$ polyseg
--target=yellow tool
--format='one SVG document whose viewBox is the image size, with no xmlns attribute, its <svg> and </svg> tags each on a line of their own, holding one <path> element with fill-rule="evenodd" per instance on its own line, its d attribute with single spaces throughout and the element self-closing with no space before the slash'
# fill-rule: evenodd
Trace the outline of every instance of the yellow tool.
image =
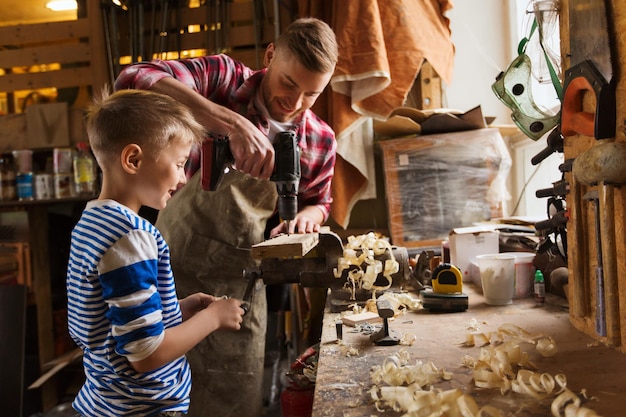
<svg viewBox="0 0 626 417">
<path fill-rule="evenodd" d="M 463 311 L 468 309 L 468 296 L 462 292 L 463 288 L 462 283 L 462 273 L 458 267 L 449 263 L 442 263 L 435 268 L 432 273 L 431 283 L 432 289 L 424 289 L 421 293 L 423 307 L 432 311 L 448 312 L 457 311 Z"/>
<path fill-rule="evenodd" d="M 462 274 L 459 268 L 449 263 L 442 263 L 433 270 L 431 281 L 432 288 L 435 293 L 444 294 L 462 293 Z"/>
</svg>

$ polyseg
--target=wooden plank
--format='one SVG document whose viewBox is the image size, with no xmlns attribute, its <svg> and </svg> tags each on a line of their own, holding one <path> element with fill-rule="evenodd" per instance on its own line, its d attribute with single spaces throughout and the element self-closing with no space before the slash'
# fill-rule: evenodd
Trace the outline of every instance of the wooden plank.
<svg viewBox="0 0 626 417">
<path fill-rule="evenodd" d="M 52 43 L 60 41 L 65 41 L 69 39 L 77 39 L 90 36 L 90 26 L 95 23 L 88 19 L 84 18 L 70 21 L 54 22 L 35 24 L 28 24 L 0 27 L 0 44 L 4 45 L 17 46 L 29 43 Z"/>
<path fill-rule="evenodd" d="M 309 233 L 303 234 L 280 235 L 276 237 L 252 246 L 252 255 L 254 259 L 277 258 L 286 258 L 301 257 L 305 255 L 314 247 L 319 243 L 319 233 Z"/>
<path fill-rule="evenodd" d="M 376 313 L 370 311 L 361 313 L 348 315 L 342 317 L 341 320 L 344 325 L 352 327 L 366 323 L 374 324 L 382 322 L 382 318 Z"/>
<path fill-rule="evenodd" d="M 227 54 L 232 57 L 232 58 L 242 62 L 249 67 L 255 69 L 259 69 L 263 67 L 263 58 L 265 51 L 265 47 L 259 48 L 258 55 L 255 48 L 239 48 L 228 51 Z"/>
<path fill-rule="evenodd" d="M 173 35 L 168 36 L 166 42 L 167 50 L 171 52 L 175 51 L 179 41 L 181 50 L 204 49 L 209 49 L 213 48 L 213 37 L 216 36 L 214 32 L 204 31 L 191 33 L 184 33 L 179 36 Z M 253 46 L 255 42 L 253 26 L 242 26 L 229 29 L 227 43 L 227 49 L 245 46 Z M 273 41 L 273 34 L 272 36 L 273 25 L 269 25 L 264 30 L 262 39 L 260 41 L 262 48 L 269 43 Z M 129 43 L 127 39 L 119 44 L 120 56 L 129 55 Z M 145 38 L 145 45 L 150 43 L 149 37 Z"/>
<path fill-rule="evenodd" d="M 91 85 L 93 78 L 92 71 L 93 67 L 81 67 L 77 68 L 71 68 L 55 71 L 21 74 L 11 74 L 0 77 L 0 91 L 7 92 L 13 92 L 13 91 L 55 87 L 58 89 L 67 87 L 86 86 Z"/>
<path fill-rule="evenodd" d="M 104 31 L 102 13 L 101 2 L 91 0 L 87 2 L 87 15 L 90 23 L 89 28 L 89 44 L 91 48 L 91 60 L 89 70 L 90 76 L 89 81 L 85 84 L 81 84 L 81 86 L 91 85 L 93 95 L 97 94 L 102 90 L 104 86 L 112 80 L 112 74 L 109 73 L 108 60 L 106 53 Z"/>
<path fill-rule="evenodd" d="M 73 350 L 68 352 L 60 357 L 55 359 L 47 364 L 46 365 L 52 364 L 52 367 L 31 384 L 27 389 L 34 389 L 39 388 L 56 374 L 69 365 L 78 358 L 82 358 L 83 352 L 81 348 L 76 348 Z"/>
<path fill-rule="evenodd" d="M 68 108 L 67 103 L 63 102 L 59 103 L 32 104 L 26 107 L 27 123 L 27 135 L 28 141 L 27 146 L 29 149 L 44 148 L 65 147 L 70 145 L 68 122 Z"/>
<path fill-rule="evenodd" d="M 429 62 L 424 61 L 414 86 L 417 91 L 417 97 L 420 101 L 419 109 L 437 109 L 442 107 L 442 82 L 440 77 Z"/>
<path fill-rule="evenodd" d="M 614 201 L 615 197 L 614 186 L 605 184 L 602 181 L 598 186 L 599 195 L 600 227 L 602 246 L 602 261 L 604 285 L 605 318 L 606 322 L 607 340 L 610 346 L 620 346 L 621 342 L 620 313 L 619 306 L 619 287 L 617 271 L 617 265 L 615 241 L 615 212 Z"/>
<path fill-rule="evenodd" d="M 0 68 L 8 68 L 24 66 L 29 66 L 56 63 L 62 64 L 80 62 L 89 62 L 91 58 L 91 47 L 88 43 L 72 40 L 71 43 L 44 46 L 28 47 L 18 49 L 4 50 L 0 50 Z"/>
<path fill-rule="evenodd" d="M 228 34 L 229 46 L 233 47 L 251 45 L 255 45 L 255 39 L 254 30 L 253 26 L 240 26 L 230 28 Z M 266 25 L 264 28 L 262 39 L 260 39 L 260 43 L 268 43 L 273 41 L 273 25 Z"/>
</svg>

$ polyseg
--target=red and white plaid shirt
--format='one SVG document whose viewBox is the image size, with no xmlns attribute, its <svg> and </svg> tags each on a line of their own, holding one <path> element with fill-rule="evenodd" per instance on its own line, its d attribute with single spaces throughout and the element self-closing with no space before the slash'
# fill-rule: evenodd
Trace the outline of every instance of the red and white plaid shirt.
<svg viewBox="0 0 626 417">
<path fill-rule="evenodd" d="M 215 55 L 189 59 L 164 61 L 160 60 L 138 63 L 125 68 L 120 74 L 115 83 L 115 90 L 132 88 L 137 89 L 149 89 L 158 81 L 167 77 L 173 77 L 187 86 L 210 100 L 242 115 L 248 119 L 267 135 L 269 131 L 269 122 L 253 104 L 266 69 L 255 71 L 226 55 Z M 301 176 L 298 199 L 299 207 L 316 206 L 324 213 L 324 221 L 328 218 L 331 201 L 331 182 L 333 177 L 337 146 L 333 130 L 310 110 L 306 110 L 294 123 L 295 132 L 301 152 Z M 189 179 L 200 167 L 200 147 L 192 151 L 185 171 Z"/>
</svg>

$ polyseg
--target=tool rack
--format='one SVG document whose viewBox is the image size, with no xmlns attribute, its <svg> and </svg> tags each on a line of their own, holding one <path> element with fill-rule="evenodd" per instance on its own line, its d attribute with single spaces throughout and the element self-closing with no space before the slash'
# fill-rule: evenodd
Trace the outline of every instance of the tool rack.
<svg viewBox="0 0 626 417">
<path fill-rule="evenodd" d="M 566 197 L 569 216 L 567 225 L 570 321 L 577 329 L 626 354 L 626 185 L 616 185 L 601 183 L 594 185 L 586 185 L 576 181 L 571 171 L 564 174 L 571 187 Z M 607 0 L 607 7 L 611 12 L 612 30 L 608 30 L 615 44 L 613 63 L 615 69 L 616 121 L 615 137 L 598 140 L 578 134 L 564 139 L 564 160 L 576 158 L 593 146 L 598 146 L 603 141 L 626 142 L 626 80 L 618 75 L 626 70 L 626 45 L 616 34 L 626 33 L 626 6 L 622 0 Z M 595 235 L 595 222 L 594 204 L 584 197 L 591 191 L 597 191 L 599 197 L 602 265 L 604 276 L 604 294 L 606 329 L 606 336 L 599 335 L 596 330 L 596 303 L 598 296 L 595 271 L 598 257 Z M 569 68 L 569 0 L 562 0 L 560 7 L 561 54 L 564 69 Z M 586 95 L 583 99 L 583 110 L 593 113 L 595 106 L 594 96 Z"/>
</svg>

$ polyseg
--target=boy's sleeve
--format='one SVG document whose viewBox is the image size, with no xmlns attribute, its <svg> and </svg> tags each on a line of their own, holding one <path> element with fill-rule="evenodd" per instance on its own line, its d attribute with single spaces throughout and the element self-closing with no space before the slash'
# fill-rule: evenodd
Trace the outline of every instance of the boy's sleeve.
<svg viewBox="0 0 626 417">
<path fill-rule="evenodd" d="M 108 310 L 105 314 L 112 327 L 112 333 L 117 343 L 116 352 L 126 357 L 132 362 L 144 359 L 156 350 L 164 337 L 164 329 L 160 296 L 157 290 L 158 266 L 158 248 L 154 236 L 146 231 L 134 230 L 120 238 L 104 255 L 98 267 L 100 281 L 104 299 L 108 306 Z"/>
</svg>

